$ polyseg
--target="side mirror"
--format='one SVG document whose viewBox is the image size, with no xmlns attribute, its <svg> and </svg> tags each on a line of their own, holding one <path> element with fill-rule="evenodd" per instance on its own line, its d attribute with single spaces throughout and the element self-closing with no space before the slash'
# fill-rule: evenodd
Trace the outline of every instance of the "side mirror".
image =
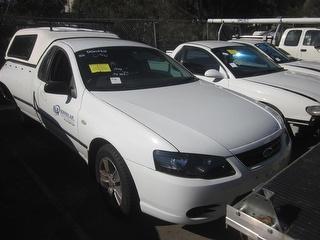
<svg viewBox="0 0 320 240">
<path fill-rule="evenodd" d="M 320 50 L 320 44 L 315 44 L 314 47 L 316 50 Z"/>
<path fill-rule="evenodd" d="M 46 83 L 44 87 L 44 91 L 47 93 L 57 94 L 62 95 L 69 95 L 70 93 L 70 89 L 68 85 L 64 82 L 58 82 L 52 81 L 47 83 Z"/>
<path fill-rule="evenodd" d="M 218 79 L 220 80 L 224 78 L 225 76 L 221 73 L 218 71 L 214 69 L 211 69 L 207 70 L 204 74 L 205 77 L 208 77 Z"/>
</svg>

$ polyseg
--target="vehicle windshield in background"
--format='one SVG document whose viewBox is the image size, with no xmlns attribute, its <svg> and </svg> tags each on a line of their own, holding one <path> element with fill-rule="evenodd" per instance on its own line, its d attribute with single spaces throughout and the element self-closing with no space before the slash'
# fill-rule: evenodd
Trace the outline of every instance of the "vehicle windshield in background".
<svg viewBox="0 0 320 240">
<path fill-rule="evenodd" d="M 274 63 L 261 53 L 260 53 L 252 47 L 248 46 L 232 46 L 228 47 L 224 47 L 212 49 L 212 52 L 226 65 L 236 78 L 248 77 L 261 75 L 276 72 L 284 70 L 280 66 Z"/>
<path fill-rule="evenodd" d="M 271 45 L 268 43 L 258 43 L 254 45 L 257 47 L 265 53 L 270 57 L 277 63 L 286 63 L 294 61 L 297 61 L 297 59 L 288 55 L 285 54 L 280 51 L 275 47 Z"/>
<path fill-rule="evenodd" d="M 77 52 L 76 55 L 77 60 L 83 81 L 88 90 L 93 91 L 111 91 L 126 90 L 150 88 L 181 84 L 196 81 L 192 74 L 187 71 L 169 57 L 157 50 L 149 48 L 137 47 L 103 47 L 101 48 L 88 49 Z"/>
</svg>

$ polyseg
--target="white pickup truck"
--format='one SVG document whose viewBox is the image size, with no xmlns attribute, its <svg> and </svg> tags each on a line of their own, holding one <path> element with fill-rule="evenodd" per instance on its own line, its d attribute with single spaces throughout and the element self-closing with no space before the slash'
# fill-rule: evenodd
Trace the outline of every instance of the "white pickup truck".
<svg viewBox="0 0 320 240">
<path fill-rule="evenodd" d="M 294 57 L 305 60 L 320 61 L 320 28 L 303 28 L 290 28 L 285 30 L 281 37 L 281 39 L 278 47 L 284 50 Z"/>
<path fill-rule="evenodd" d="M 6 62 L 0 72 L 0 91 L 5 99 L 11 99 L 22 112 L 40 123 L 82 156 L 87 162 L 103 192 L 112 205 L 125 214 L 133 214 L 140 210 L 156 217 L 175 223 L 193 224 L 212 220 L 225 214 L 225 204 L 230 203 L 273 175 L 287 164 L 290 155 L 291 141 L 280 115 L 265 105 L 255 102 L 248 98 L 197 79 L 187 70 L 165 54 L 144 44 L 119 39 L 116 35 L 109 33 L 77 29 L 61 28 L 20 29 L 12 38 L 5 56 Z"/>
</svg>

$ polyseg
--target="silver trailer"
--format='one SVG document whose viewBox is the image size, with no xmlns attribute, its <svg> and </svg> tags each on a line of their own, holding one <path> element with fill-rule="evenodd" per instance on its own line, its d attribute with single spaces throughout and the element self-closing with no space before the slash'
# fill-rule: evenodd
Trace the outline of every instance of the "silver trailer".
<svg viewBox="0 0 320 240">
<path fill-rule="evenodd" d="M 292 239 L 315 240 L 320 238 L 320 186 L 319 182 L 320 174 L 320 143 L 313 148 L 263 185 L 259 186 L 249 195 L 239 202 L 232 206 L 227 205 L 226 225 L 239 231 L 241 234 L 249 239 L 262 240 L 294 240 Z"/>
</svg>

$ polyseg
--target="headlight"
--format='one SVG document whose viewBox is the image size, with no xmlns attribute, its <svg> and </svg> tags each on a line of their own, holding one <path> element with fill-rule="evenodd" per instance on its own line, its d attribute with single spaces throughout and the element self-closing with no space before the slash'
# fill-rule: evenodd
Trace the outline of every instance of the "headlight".
<svg viewBox="0 0 320 240">
<path fill-rule="evenodd" d="M 169 174 L 181 177 L 190 178 L 215 179 L 230 176 L 235 174 L 235 171 L 225 158 L 219 156 L 215 156 L 195 154 L 184 153 L 176 152 L 171 152 L 159 150 L 154 150 L 153 154 L 155 165 L 156 170 Z"/>
<path fill-rule="evenodd" d="M 312 116 L 320 116 L 320 106 L 310 106 L 306 107 L 307 114 L 308 113 Z"/>
</svg>

